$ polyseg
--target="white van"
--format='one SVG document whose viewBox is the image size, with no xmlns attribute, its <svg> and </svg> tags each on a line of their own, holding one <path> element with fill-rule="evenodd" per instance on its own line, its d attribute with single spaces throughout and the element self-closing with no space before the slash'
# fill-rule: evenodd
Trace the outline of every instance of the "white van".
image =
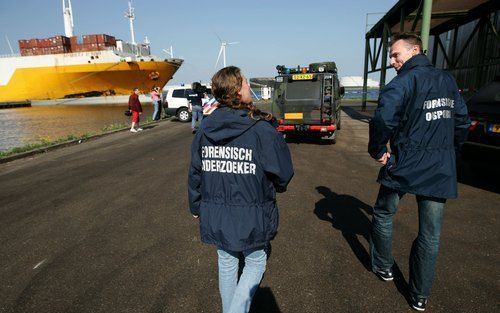
<svg viewBox="0 0 500 313">
<path fill-rule="evenodd" d="M 167 115 L 175 116 L 182 122 L 189 122 L 191 119 L 191 114 L 188 110 L 188 104 L 187 95 L 192 92 L 191 84 L 187 84 L 183 86 L 167 86 L 164 90 L 162 96 L 162 101 L 164 110 Z M 211 94 L 210 86 L 205 85 L 201 84 L 207 88 L 207 93 Z"/>
</svg>

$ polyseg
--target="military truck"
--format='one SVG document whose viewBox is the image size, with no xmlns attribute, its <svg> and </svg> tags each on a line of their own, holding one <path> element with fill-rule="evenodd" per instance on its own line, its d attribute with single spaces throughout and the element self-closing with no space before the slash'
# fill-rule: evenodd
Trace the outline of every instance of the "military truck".
<svg viewBox="0 0 500 313">
<path fill-rule="evenodd" d="M 288 68 L 281 64 L 276 67 L 278 74 L 275 78 L 272 111 L 278 122 L 277 130 L 285 135 L 289 134 L 305 134 L 309 136 L 314 136 L 335 141 L 335 132 L 341 128 L 341 120 L 340 113 L 341 99 L 344 94 L 344 87 L 340 86 L 335 62 L 312 63 L 307 67 Z"/>
</svg>

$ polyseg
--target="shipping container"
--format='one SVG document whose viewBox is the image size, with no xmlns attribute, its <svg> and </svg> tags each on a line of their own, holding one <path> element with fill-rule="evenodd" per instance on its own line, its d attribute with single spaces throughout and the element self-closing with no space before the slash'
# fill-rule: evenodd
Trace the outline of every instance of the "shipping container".
<svg viewBox="0 0 500 313">
<path fill-rule="evenodd" d="M 29 40 L 18 40 L 19 48 L 22 49 L 26 49 L 31 47 L 30 44 Z"/>
<path fill-rule="evenodd" d="M 37 47 L 39 40 L 37 39 L 30 39 L 29 41 L 30 47 Z"/>
<path fill-rule="evenodd" d="M 86 44 L 106 43 L 114 45 L 116 45 L 116 38 L 113 36 L 108 35 L 104 34 L 96 34 L 92 35 L 84 35 L 83 38 L 83 43 Z"/>
</svg>

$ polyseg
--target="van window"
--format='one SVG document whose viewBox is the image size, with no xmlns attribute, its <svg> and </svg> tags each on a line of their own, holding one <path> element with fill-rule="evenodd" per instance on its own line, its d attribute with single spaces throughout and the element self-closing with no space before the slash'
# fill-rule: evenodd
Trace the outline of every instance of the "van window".
<svg viewBox="0 0 500 313">
<path fill-rule="evenodd" d="M 184 89 L 177 89 L 173 91 L 172 96 L 172 97 L 181 98 L 185 98 Z"/>
</svg>

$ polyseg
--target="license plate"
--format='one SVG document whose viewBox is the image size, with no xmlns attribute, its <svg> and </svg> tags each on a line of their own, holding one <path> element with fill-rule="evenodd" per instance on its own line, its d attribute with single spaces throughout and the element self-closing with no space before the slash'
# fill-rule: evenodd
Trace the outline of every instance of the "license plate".
<svg viewBox="0 0 500 313">
<path fill-rule="evenodd" d="M 312 80 L 313 78 L 313 74 L 293 74 L 292 76 L 292 80 Z"/>
<path fill-rule="evenodd" d="M 496 133 L 500 133 L 500 124 L 490 124 L 489 127 L 488 126 L 490 132 Z"/>
<path fill-rule="evenodd" d="M 303 119 L 303 113 L 285 113 L 285 114 L 284 118 L 287 119 Z"/>
<path fill-rule="evenodd" d="M 309 125 L 295 125 L 295 130 L 298 131 L 308 131 L 309 129 Z"/>
</svg>

